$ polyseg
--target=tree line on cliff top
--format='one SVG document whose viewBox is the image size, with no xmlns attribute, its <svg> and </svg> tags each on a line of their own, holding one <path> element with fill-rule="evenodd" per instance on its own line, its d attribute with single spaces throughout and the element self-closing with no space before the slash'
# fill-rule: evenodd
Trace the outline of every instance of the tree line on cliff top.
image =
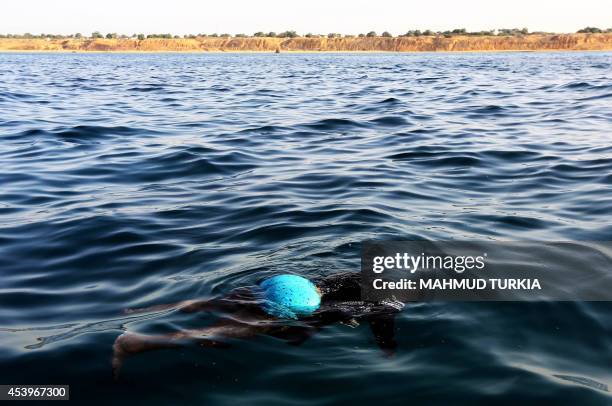
<svg viewBox="0 0 612 406">
<path fill-rule="evenodd" d="M 31 39 L 104 39 L 128 39 L 143 40 L 152 38 L 165 39 L 177 39 L 184 38 L 188 39 L 205 38 L 293 38 L 301 37 L 310 38 L 348 38 L 381 37 L 390 38 L 395 37 L 386 30 L 380 34 L 374 31 L 355 35 L 335 33 L 319 34 L 308 33 L 300 36 L 296 31 L 272 32 L 257 32 L 252 35 L 242 34 L 215 33 L 211 34 L 188 34 L 181 36 L 168 33 L 160 34 L 137 34 L 129 35 L 113 33 L 103 34 L 96 30 L 89 37 L 79 33 L 67 35 L 45 34 L 34 35 L 29 33 L 21 34 L 0 34 L 0 38 Z M 554 34 L 547 32 L 531 32 L 526 28 L 504 28 L 500 29 L 470 32 L 463 28 L 459 28 L 445 31 L 419 30 L 410 30 L 398 37 L 440 36 L 446 37 L 461 36 L 521 36 L 543 34 Z M 577 33 L 612 33 L 612 28 L 602 29 L 595 27 L 586 27 L 577 31 Z"/>
</svg>

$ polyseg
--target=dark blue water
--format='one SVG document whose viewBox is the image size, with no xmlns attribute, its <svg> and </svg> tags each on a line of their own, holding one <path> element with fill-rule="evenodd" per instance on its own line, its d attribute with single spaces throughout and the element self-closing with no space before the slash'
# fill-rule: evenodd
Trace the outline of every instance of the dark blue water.
<svg viewBox="0 0 612 406">
<path fill-rule="evenodd" d="M 204 349 L 193 346 L 138 355 L 128 360 L 118 383 L 111 378 L 111 345 L 120 332 L 166 332 L 210 324 L 215 315 L 168 312 L 125 315 L 123 309 L 218 295 L 276 273 L 295 272 L 309 277 L 359 269 L 359 244 L 366 239 L 612 240 L 612 53 L 515 53 L 511 54 L 346 54 L 216 55 L 0 54 L 0 383 L 71 384 L 73 400 L 174 403 L 323 404 L 364 402 L 450 404 L 549 402 L 572 404 L 611 404 L 612 306 L 605 303 L 416 303 L 408 305 L 397 321 L 398 352 L 387 358 L 376 345 L 367 326 L 331 325 L 299 347 L 268 337 L 233 342 L 230 349 Z"/>
</svg>

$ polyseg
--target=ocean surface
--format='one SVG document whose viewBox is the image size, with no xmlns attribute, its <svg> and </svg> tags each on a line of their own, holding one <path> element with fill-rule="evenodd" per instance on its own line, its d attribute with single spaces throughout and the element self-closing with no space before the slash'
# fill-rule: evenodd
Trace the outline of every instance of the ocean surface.
<svg viewBox="0 0 612 406">
<path fill-rule="evenodd" d="M 310 277 L 360 269 L 360 243 L 367 239 L 426 240 L 612 240 L 612 53 L 328 54 L 0 54 L 0 384 L 70 384 L 72 400 L 93 403 L 316 405 L 372 402 L 402 404 L 518 404 L 550 402 L 587 405 L 612 404 L 612 304 L 587 302 L 513 303 L 409 303 L 396 322 L 397 353 L 388 357 L 377 347 L 368 326 L 330 325 L 298 347 L 268 336 L 234 342 L 226 349 L 187 347 L 140 354 L 127 360 L 118 381 L 113 380 L 110 363 L 114 339 L 123 332 L 170 332 L 213 323 L 216 314 L 185 315 L 175 311 L 124 314 L 125 309 L 221 295 L 236 287 L 252 285 L 272 274 L 290 272 Z"/>
</svg>

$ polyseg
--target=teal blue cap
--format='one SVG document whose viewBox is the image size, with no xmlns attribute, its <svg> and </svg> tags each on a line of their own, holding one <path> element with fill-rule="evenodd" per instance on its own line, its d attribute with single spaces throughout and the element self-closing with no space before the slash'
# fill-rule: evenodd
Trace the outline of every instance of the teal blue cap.
<svg viewBox="0 0 612 406">
<path fill-rule="evenodd" d="M 300 315 L 307 315 L 313 312 L 319 308 L 321 299 L 319 292 L 314 284 L 307 279 L 296 275 L 285 274 L 272 277 L 262 282 L 260 286 L 263 290 L 265 299 L 264 310 L 275 317 L 290 318 L 296 318 Z"/>
</svg>

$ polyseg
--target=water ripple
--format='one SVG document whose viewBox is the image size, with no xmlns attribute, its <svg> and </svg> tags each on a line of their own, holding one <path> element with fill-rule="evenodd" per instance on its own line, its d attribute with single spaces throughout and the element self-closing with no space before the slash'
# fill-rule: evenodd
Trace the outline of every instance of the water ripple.
<svg viewBox="0 0 612 406">
<path fill-rule="evenodd" d="M 157 332 L 211 323 L 211 314 L 183 320 L 175 311 L 126 319 L 122 309 L 216 295 L 282 271 L 318 276 L 359 268 L 359 242 L 369 239 L 478 239 L 609 240 L 612 233 L 611 53 L 416 54 L 237 55 L 23 54 L 0 54 L 0 297 L 0 354 L 4 362 L 1 383 L 72 383 L 76 397 L 88 391 L 106 401 L 117 388 L 110 380 L 109 358 L 113 339 L 129 324 L 134 331 Z M 397 321 L 398 354 L 386 359 L 374 345 L 367 327 L 331 326 L 302 346 L 287 346 L 272 337 L 236 344 L 228 351 L 200 351 L 194 347 L 144 356 L 125 370 L 133 384 L 125 401 L 175 402 L 182 396 L 191 403 L 240 402 L 248 392 L 249 404 L 296 403 L 321 404 L 378 401 L 382 398 L 432 403 L 485 404 L 511 399 L 516 403 L 609 403 L 612 356 L 609 304 L 544 303 L 540 304 L 413 304 Z M 179 382 L 185 393 L 175 393 Z"/>
</svg>

